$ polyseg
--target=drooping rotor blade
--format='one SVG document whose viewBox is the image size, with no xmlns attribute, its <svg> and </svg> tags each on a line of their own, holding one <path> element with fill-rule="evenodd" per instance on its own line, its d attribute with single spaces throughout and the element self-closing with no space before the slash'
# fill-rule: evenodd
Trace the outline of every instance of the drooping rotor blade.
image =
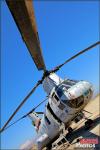
<svg viewBox="0 0 100 150">
<path fill-rule="evenodd" d="M 6 127 L 15 115 L 19 110 L 25 103 L 35 90 L 42 82 L 42 80 L 39 80 L 37 83 L 29 93 L 18 106 L 16 109 L 7 121 L 1 129 L 0 132 L 2 132 Z"/>
<path fill-rule="evenodd" d="M 6 0 L 6 2 L 11 13 L 19 30 L 24 41 L 34 61 L 39 71 L 40 70 L 45 70 L 45 66 L 41 50 L 40 45 L 40 43 L 38 34 L 36 26 L 34 11 L 33 6 L 32 0 Z"/>
<path fill-rule="evenodd" d="M 9 125 L 7 126 L 2 130 L 0 130 L 0 132 L 2 132 L 6 130 L 12 126 L 20 121 L 25 118 L 31 113 L 34 111 L 42 104 L 48 99 L 48 95 L 47 98 L 42 101 L 30 111 L 15 121 Z M 35 112 L 38 114 L 43 114 L 43 112 Z"/>
<path fill-rule="evenodd" d="M 59 65 L 53 69 L 48 72 L 50 73 L 57 72 L 58 70 L 66 64 L 80 55 L 81 55 L 86 52 L 90 50 L 100 44 L 100 41 L 99 41 L 95 43 L 81 51 L 70 58 L 65 61 L 65 62 L 60 65 Z"/>
<path fill-rule="evenodd" d="M 34 111 L 43 103 L 48 99 L 48 95 L 47 98 L 41 102 L 39 104 L 26 114 L 27 115 L 28 115 Z"/>
<path fill-rule="evenodd" d="M 23 119 L 25 118 L 22 117 L 20 118 L 9 125 L 7 126 L 2 130 L 0 130 L 0 133 L 4 132 L 6 130 L 12 126 L 17 123 Z"/>
</svg>

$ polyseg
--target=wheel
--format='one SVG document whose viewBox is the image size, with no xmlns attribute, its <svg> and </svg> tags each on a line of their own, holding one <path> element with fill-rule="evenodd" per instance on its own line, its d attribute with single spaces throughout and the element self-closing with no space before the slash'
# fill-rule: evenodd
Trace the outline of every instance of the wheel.
<svg viewBox="0 0 100 150">
<path fill-rule="evenodd" d="M 93 120 L 92 119 L 88 119 L 85 123 L 85 129 L 89 129 L 93 124 Z"/>
<path fill-rule="evenodd" d="M 52 146 L 51 144 L 47 146 L 46 149 L 47 150 L 51 150 Z"/>
<path fill-rule="evenodd" d="M 69 134 L 70 133 L 74 132 L 73 131 L 73 130 L 70 126 L 68 129 Z"/>
</svg>

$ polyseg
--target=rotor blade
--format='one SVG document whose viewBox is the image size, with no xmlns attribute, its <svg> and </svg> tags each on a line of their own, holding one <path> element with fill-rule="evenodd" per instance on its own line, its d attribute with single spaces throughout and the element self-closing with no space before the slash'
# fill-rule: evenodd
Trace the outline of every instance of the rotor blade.
<svg viewBox="0 0 100 150">
<path fill-rule="evenodd" d="M 42 80 L 39 80 L 37 83 L 29 93 L 23 100 L 20 104 L 19 106 L 18 104 L 18 106 L 14 112 L 13 113 L 8 120 L 1 129 L 0 132 L 2 132 L 8 124 L 19 110 L 24 104 L 32 94 L 35 90 L 42 82 Z"/>
<path fill-rule="evenodd" d="M 45 70 L 45 66 L 41 50 L 40 45 L 40 43 L 38 34 L 36 26 L 35 17 L 34 13 L 32 0 L 6 0 L 6 2 L 11 13 L 19 30 L 24 41 L 34 61 L 39 71 L 40 70 Z"/>
<path fill-rule="evenodd" d="M 12 126 L 17 123 L 23 119 L 25 118 L 22 117 L 20 118 L 11 124 L 7 126 L 2 130 L 0 130 L 0 133 L 6 130 Z"/>
<path fill-rule="evenodd" d="M 31 113 L 34 111 L 36 110 L 34 109 L 36 109 L 43 103 L 48 99 L 48 95 L 47 98 L 42 101 L 35 107 L 30 111 L 17 120 L 15 121 L 11 124 L 7 126 L 2 130 L 0 130 L 0 132 L 2 132 L 9 128 L 18 122 L 25 118 Z M 43 114 L 43 112 L 35 112 L 38 114 Z"/>
<path fill-rule="evenodd" d="M 43 103 L 48 99 L 48 95 L 47 98 L 41 102 L 39 104 L 26 114 L 27 115 L 28 115 L 34 111 Z"/>
<path fill-rule="evenodd" d="M 60 68 L 66 64 L 80 55 L 81 55 L 87 51 L 88 51 L 100 44 L 100 41 L 99 41 L 95 43 L 81 51 L 70 58 L 60 65 L 59 65 L 52 70 L 48 72 L 51 72 L 49 73 L 57 72 Z"/>
</svg>

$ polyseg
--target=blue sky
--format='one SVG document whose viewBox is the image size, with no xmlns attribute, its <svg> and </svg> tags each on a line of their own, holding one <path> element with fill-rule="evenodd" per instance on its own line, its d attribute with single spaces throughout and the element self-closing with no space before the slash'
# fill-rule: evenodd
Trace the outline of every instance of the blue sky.
<svg viewBox="0 0 100 150">
<path fill-rule="evenodd" d="M 42 49 L 45 62 L 47 66 L 47 69 L 50 69 L 61 63 L 68 58 L 85 48 L 99 40 L 99 1 L 58 1 L 60 2 L 52 1 L 53 2 L 47 1 L 35 1 L 34 4 L 35 13 L 38 30 Z M 2 126 L 8 118 L 22 100 L 32 88 L 36 82 L 42 75 L 42 71 L 39 72 L 31 58 L 29 53 L 23 41 L 12 17 L 8 9 L 4 0 L 2 0 L 1 3 L 1 65 L 1 84 L 2 88 L 1 93 L 1 112 L 2 116 L 1 121 Z M 63 78 L 67 77 L 73 79 L 84 80 L 88 80 L 94 85 L 95 93 L 99 93 L 99 47 L 97 47 L 79 57 L 74 60 L 63 67 L 57 74 Z M 35 134 L 34 129 L 31 124 L 31 121 L 27 118 L 10 128 L 2 134 L 2 149 L 15 149 L 17 148 L 28 139 L 34 138 Z M 32 107 L 36 106 L 42 99 L 44 99 L 46 94 L 45 94 L 41 85 L 36 91 L 29 99 L 15 117 L 13 121 L 17 119 L 25 113 L 29 111 Z M 43 104 L 38 110 L 44 110 L 44 105 Z"/>
</svg>

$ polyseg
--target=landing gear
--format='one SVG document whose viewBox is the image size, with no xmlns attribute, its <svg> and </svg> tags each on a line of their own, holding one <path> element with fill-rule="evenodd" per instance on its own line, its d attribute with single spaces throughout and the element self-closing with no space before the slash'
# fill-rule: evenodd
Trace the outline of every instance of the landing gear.
<svg viewBox="0 0 100 150">
<path fill-rule="evenodd" d="M 73 131 L 74 130 L 70 127 L 68 127 L 68 133 L 72 133 Z"/>
<path fill-rule="evenodd" d="M 46 150 L 51 150 L 52 149 L 52 145 L 50 143 L 46 148 Z"/>
<path fill-rule="evenodd" d="M 74 121 L 76 122 L 74 123 L 77 123 L 82 119 L 84 118 L 84 113 L 82 112 L 80 112 L 77 116 Z"/>
<path fill-rule="evenodd" d="M 85 129 L 88 130 L 91 126 L 92 128 L 93 123 L 93 120 L 92 119 L 88 119 L 85 123 Z"/>
</svg>

